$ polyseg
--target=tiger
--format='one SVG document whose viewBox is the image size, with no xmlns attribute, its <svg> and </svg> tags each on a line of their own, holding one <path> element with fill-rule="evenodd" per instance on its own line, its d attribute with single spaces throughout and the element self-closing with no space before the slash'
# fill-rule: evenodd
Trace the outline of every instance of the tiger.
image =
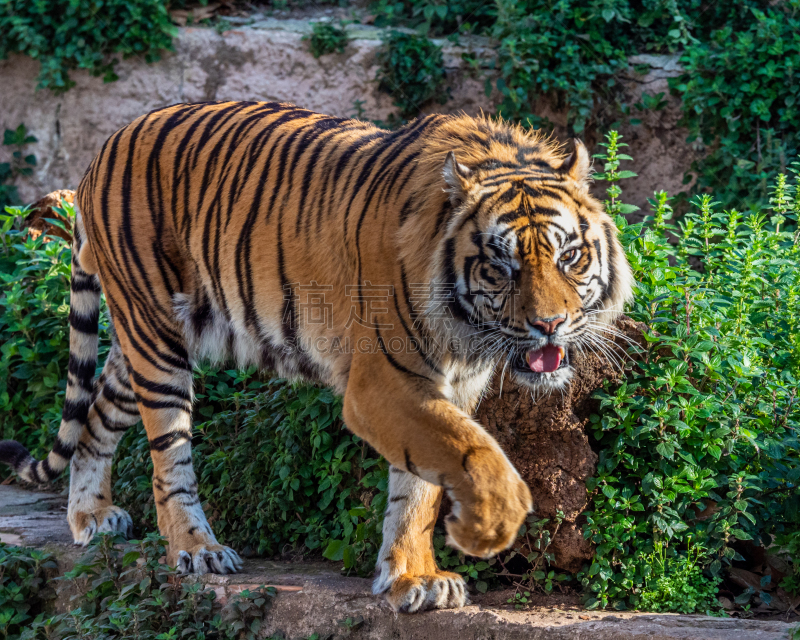
<svg viewBox="0 0 800 640">
<path fill-rule="evenodd" d="M 127 429 L 142 420 L 154 465 L 152 480 L 159 532 L 167 539 L 167 561 L 181 573 L 234 573 L 243 567 L 237 552 L 218 542 L 203 512 L 192 460 L 193 367 L 200 362 L 249 366 L 330 387 L 343 397 L 343 422 L 389 462 L 388 499 L 372 589 L 398 613 L 461 607 L 469 601 L 464 578 L 436 566 L 432 535 L 444 493 L 452 505 L 444 523 L 450 547 L 485 559 L 511 546 L 532 507 L 531 493 L 498 444 L 472 416 L 499 365 L 532 391 L 563 389 L 574 374 L 575 352 L 599 337 L 631 298 L 632 276 L 613 221 L 591 193 L 591 160 L 584 144 L 575 139 L 570 153 L 552 137 L 489 116 L 424 115 L 393 131 L 365 121 L 323 115 L 287 103 L 219 102 L 180 104 L 153 111 L 113 134 L 91 163 L 77 190 L 71 263 L 68 377 L 62 419 L 54 446 L 45 459 L 36 460 L 17 441 L 0 442 L 0 458 L 28 482 L 48 482 L 70 466 L 68 521 L 76 544 L 86 545 L 98 531 L 132 535 L 132 517 L 112 502 L 111 469 L 116 446 Z M 113 339 L 101 373 L 95 380 L 101 295 L 105 296 Z"/>
</svg>

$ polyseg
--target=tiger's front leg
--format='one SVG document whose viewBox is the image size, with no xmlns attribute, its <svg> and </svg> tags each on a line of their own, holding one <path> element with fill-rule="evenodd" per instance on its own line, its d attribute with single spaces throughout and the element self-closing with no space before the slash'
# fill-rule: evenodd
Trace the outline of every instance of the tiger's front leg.
<svg viewBox="0 0 800 640">
<path fill-rule="evenodd" d="M 457 608 L 465 605 L 468 601 L 465 582 L 461 576 L 455 573 L 442 571 L 437 567 L 433 543 L 433 534 L 442 496 L 442 488 L 429 483 L 395 466 L 390 466 L 388 506 L 384 516 L 382 545 L 379 552 L 372 592 L 376 595 L 384 595 L 395 611 L 410 613 L 437 608 Z"/>
<path fill-rule="evenodd" d="M 390 477 L 390 500 L 374 588 L 376 593 L 385 593 L 394 609 L 411 612 L 435 607 L 462 606 L 467 600 L 459 577 L 437 570 L 434 558 L 431 537 L 442 489 L 446 490 L 453 503 L 453 509 L 446 519 L 448 544 L 470 555 L 487 558 L 511 545 L 531 507 L 530 492 L 499 446 L 475 420 L 444 397 L 433 380 L 399 367 L 382 353 L 354 355 L 345 395 L 344 418 L 348 427 L 378 450 L 396 469 Z"/>
</svg>

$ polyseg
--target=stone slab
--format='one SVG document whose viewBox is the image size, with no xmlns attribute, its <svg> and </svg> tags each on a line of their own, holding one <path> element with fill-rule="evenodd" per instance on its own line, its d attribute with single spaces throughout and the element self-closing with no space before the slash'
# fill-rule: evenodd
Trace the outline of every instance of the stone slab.
<svg viewBox="0 0 800 640">
<path fill-rule="evenodd" d="M 242 590 L 267 585 L 277 587 L 278 593 L 262 631 L 264 635 L 282 634 L 286 639 L 305 638 L 317 632 L 322 639 L 333 636 L 367 640 L 567 640 L 786 640 L 793 625 L 782 622 L 696 616 L 591 612 L 567 605 L 568 611 L 551 606 L 537 606 L 527 611 L 516 611 L 506 607 L 489 604 L 492 594 L 474 596 L 475 603 L 460 610 L 435 611 L 411 615 L 396 615 L 383 600 L 372 596 L 368 579 L 343 576 L 336 564 L 324 562 L 278 562 L 250 558 L 246 560 L 243 572 L 232 576 L 207 575 L 185 577 L 185 581 L 199 581 L 214 591 L 223 603 Z M 0 539 L 7 543 L 43 548 L 57 555 L 61 571 L 70 567 L 81 551 L 72 544 L 66 520 L 66 497 L 61 494 L 31 491 L 17 486 L 0 486 Z M 64 608 L 69 599 L 61 596 L 55 606 Z"/>
<path fill-rule="evenodd" d="M 59 559 L 59 572 L 69 570 L 81 553 L 81 549 L 73 544 L 72 536 L 67 523 L 67 495 L 58 493 L 34 491 L 13 485 L 0 485 L 0 541 L 17 546 L 40 548 L 52 553 Z"/>
<path fill-rule="evenodd" d="M 616 613 L 592 612 L 576 609 L 564 611 L 541 605 L 525 611 L 481 604 L 482 596 L 474 596 L 476 603 L 459 610 L 433 611 L 410 615 L 396 615 L 386 603 L 370 594 L 370 580 L 343 576 L 328 563 L 288 563 L 248 560 L 244 572 L 233 576 L 206 575 L 187 579 L 207 584 L 223 603 L 236 593 L 263 585 L 275 586 L 279 591 L 263 630 L 266 635 L 282 634 L 285 638 L 304 638 L 316 632 L 322 638 L 347 631 L 349 638 L 371 640 L 390 638 L 416 640 L 750 640 L 784 640 L 792 625 L 782 622 L 727 619 L 706 616 L 660 615 L 625 612 Z M 354 628 L 344 624 L 348 618 L 357 621 Z"/>
</svg>

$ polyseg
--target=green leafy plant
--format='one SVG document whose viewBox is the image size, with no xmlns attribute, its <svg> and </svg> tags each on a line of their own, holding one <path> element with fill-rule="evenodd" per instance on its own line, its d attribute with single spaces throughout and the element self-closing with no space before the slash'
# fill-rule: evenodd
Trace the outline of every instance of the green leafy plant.
<svg viewBox="0 0 800 640">
<path fill-rule="evenodd" d="M 37 455 L 42 455 L 49 450 L 58 427 L 63 404 L 69 353 L 68 313 L 71 249 L 63 239 L 43 236 L 32 238 L 24 228 L 25 209 L 8 207 L 8 213 L 0 214 L 0 279 L 2 286 L 0 297 L 0 436 L 20 440 Z M 68 219 L 74 216 L 72 205 L 65 203 L 59 213 Z M 104 318 L 101 322 L 105 330 Z"/>
<path fill-rule="evenodd" d="M 520 610 L 525 609 L 529 603 L 529 599 L 532 595 L 530 591 L 516 591 L 512 597 L 507 600 L 507 604 L 513 604 L 515 609 Z"/>
<path fill-rule="evenodd" d="M 653 552 L 645 557 L 652 571 L 645 578 L 645 584 L 638 602 L 638 607 L 647 611 L 693 613 L 697 611 L 711 613 L 719 608 L 716 597 L 721 578 L 704 576 L 702 572 L 702 564 L 709 564 L 704 551 L 699 545 L 692 545 L 690 538 L 686 554 L 679 554 L 661 541 L 655 542 Z M 668 556 L 668 550 L 673 554 Z"/>
<path fill-rule="evenodd" d="M 797 528 L 797 482 L 800 475 L 796 434 L 800 416 L 796 393 L 800 371 L 800 328 L 797 321 L 800 299 L 797 233 L 798 189 L 781 179 L 773 196 L 773 208 L 744 215 L 734 210 L 720 211 L 711 196 L 699 197 L 679 225 L 672 224 L 668 195 L 660 191 L 651 202 L 654 215 L 632 226 L 616 216 L 637 284 L 636 299 L 628 314 L 643 323 L 645 343 L 634 349 L 623 384 L 597 393 L 601 411 L 592 418 L 592 432 L 600 449 L 597 475 L 587 483 L 592 495 L 584 534 L 598 546 L 592 563 L 580 575 L 589 607 L 641 606 L 654 551 L 692 559 L 685 561 L 715 579 L 731 561 L 743 559 L 732 544 L 749 539 L 757 545 L 769 545 L 774 535 Z M 682 573 L 667 569 L 662 579 L 672 586 Z M 699 545 L 704 554 L 692 556 L 692 545 Z M 607 158 L 612 155 L 614 137 L 610 134 Z M 608 194 L 620 195 L 613 182 Z"/>
<path fill-rule="evenodd" d="M 36 157 L 32 154 L 24 155 L 24 149 L 27 145 L 38 141 L 35 137 L 29 134 L 24 124 L 20 124 L 15 130 L 5 129 L 2 146 L 13 147 L 11 162 L 0 163 L 0 212 L 4 211 L 7 206 L 17 204 L 19 199 L 17 189 L 14 182 L 18 176 L 28 176 L 32 174 L 33 169 L 36 165 Z"/>
<path fill-rule="evenodd" d="M 102 534 L 96 536 L 75 566 L 58 580 L 71 582 L 74 594 L 69 612 L 51 616 L 40 612 L 33 621 L 29 614 L 24 624 L 5 636 L 11 640 L 66 640 L 72 638 L 167 640 L 183 637 L 193 637 L 208 640 L 255 640 L 262 625 L 262 621 L 276 593 L 272 587 L 244 590 L 222 608 L 215 600 L 215 592 L 201 583 L 180 580 L 173 569 L 162 563 L 166 541 L 152 532 L 143 539 L 126 542 L 118 535 Z M 14 579 L 31 584 L 29 569 L 8 563 L 8 571 L 0 575 L 0 593 L 13 593 Z M 39 571 L 53 560 L 36 551 L 13 550 L 20 562 Z M 26 587 L 25 594 L 41 609 L 42 599 L 32 587 Z M 6 607 L 0 603 L 0 621 L 5 614 Z M 7 566 L 1 556 L 0 566 Z"/>
<path fill-rule="evenodd" d="M 767 185 L 785 167 L 786 159 L 797 154 L 797 84 L 794 80 L 800 49 L 800 16 L 798 0 L 776 3 L 765 0 L 735 0 L 713 3 L 696 0 L 500 0 L 491 4 L 469 0 L 376 0 L 371 7 L 380 26 L 407 25 L 428 36 L 446 36 L 453 40 L 474 33 L 490 36 L 496 44 L 492 70 L 485 73 L 486 95 L 500 94 L 499 115 L 535 127 L 552 126 L 541 114 L 542 99 L 566 115 L 568 132 L 587 135 L 627 117 L 631 124 L 642 123 L 631 111 L 657 111 L 665 107 L 664 93 L 643 96 L 635 105 L 627 104 L 620 80 L 628 72 L 630 56 L 643 53 L 680 54 L 686 73 L 671 83 L 672 91 L 683 99 L 684 125 L 711 150 L 709 155 L 692 166 L 698 178 L 697 189 L 712 187 L 724 206 L 759 200 L 764 204 Z M 406 105 L 405 119 L 418 114 L 413 101 Z M 636 65 L 637 73 L 647 73 L 648 65 Z M 469 51 L 463 59 L 476 63 Z"/>
<path fill-rule="evenodd" d="M 447 92 L 444 85 L 446 76 L 441 48 L 425 37 L 396 31 L 392 31 L 385 37 L 383 47 L 378 54 L 379 69 L 377 78 L 380 89 L 393 97 L 401 118 L 406 119 L 416 116 L 424 105 L 434 101 L 444 104 L 447 98 Z"/>
<path fill-rule="evenodd" d="M 636 177 L 637 173 L 627 170 L 619 170 L 621 160 L 632 160 L 631 156 L 618 152 L 623 147 L 628 147 L 626 143 L 621 142 L 622 136 L 616 131 L 610 131 L 606 137 L 607 141 L 599 143 L 599 146 L 604 147 L 606 151 L 600 154 L 596 154 L 592 157 L 603 160 L 604 173 L 594 173 L 593 179 L 606 181 L 609 185 L 606 191 L 608 198 L 603 202 L 605 210 L 608 215 L 617 217 L 636 212 L 639 207 L 621 202 L 620 197 L 622 190 L 618 183 L 623 179 Z"/>
<path fill-rule="evenodd" d="M 165 0 L 3 0 L 0 4 L 0 59 L 14 53 L 28 55 L 41 63 L 37 86 L 61 93 L 75 84 L 69 77 L 69 71 L 80 68 L 88 70 L 93 76 L 102 76 L 106 82 L 118 79 L 113 69 L 118 62 L 117 54 L 125 58 L 140 54 L 149 62 L 158 59 L 160 49 L 172 49 L 172 38 L 176 31 L 171 22 Z"/>
<path fill-rule="evenodd" d="M 311 34 L 304 36 L 304 40 L 308 41 L 310 51 L 315 58 L 319 58 L 320 56 L 336 52 L 343 52 L 347 44 L 347 35 L 344 29 L 329 22 L 314 22 Z"/>
<path fill-rule="evenodd" d="M 31 624 L 35 617 L 41 613 L 43 602 L 46 598 L 48 573 L 52 574 L 57 567 L 55 560 L 51 555 L 40 550 L 19 548 L 0 542 L 0 637 L 7 639 L 18 637 L 21 632 Z"/>
<path fill-rule="evenodd" d="M 495 3 L 478 0 L 407 0 L 400 2 L 393 0 L 379 0 L 373 4 L 372 9 L 376 15 L 376 26 L 393 26 L 399 24 L 409 24 L 420 32 L 441 36 L 448 36 L 455 32 L 466 33 L 485 30 L 493 24 L 497 11 Z"/>
<path fill-rule="evenodd" d="M 524 608 L 532 592 L 539 591 L 548 595 L 560 583 L 571 580 L 571 575 L 550 568 L 555 561 L 555 556 L 549 549 L 553 539 L 557 534 L 564 517 L 563 512 L 558 512 L 553 524 L 553 532 L 547 527 L 550 519 L 537 519 L 535 514 L 528 517 L 522 527 L 514 549 L 498 558 L 502 570 L 497 576 L 510 578 L 516 589 L 515 593 L 507 602 L 515 605 L 516 609 Z M 517 556 L 522 556 L 529 567 L 524 573 L 518 574 L 512 573 L 505 565 Z"/>
<path fill-rule="evenodd" d="M 785 168 L 788 160 L 800 152 L 797 134 L 800 123 L 800 85 L 796 80 L 800 62 L 800 1 L 792 1 L 750 7 L 748 24 L 736 26 L 727 24 L 711 32 L 707 41 L 693 41 L 680 58 L 686 73 L 670 82 L 672 89 L 682 98 L 683 122 L 690 129 L 692 138 L 697 138 L 710 148 L 709 153 L 693 165 L 700 188 L 723 186 L 717 197 L 724 206 L 737 206 L 749 202 L 767 203 L 768 187 Z"/>
</svg>

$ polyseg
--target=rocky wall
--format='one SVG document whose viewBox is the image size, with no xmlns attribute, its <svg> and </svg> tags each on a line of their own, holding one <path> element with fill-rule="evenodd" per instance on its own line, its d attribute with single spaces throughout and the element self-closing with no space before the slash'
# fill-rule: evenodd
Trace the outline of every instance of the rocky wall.
<svg viewBox="0 0 800 640">
<path fill-rule="evenodd" d="M 308 20 L 269 18 L 220 32 L 211 28 L 182 27 L 175 41 L 175 52 L 166 52 L 160 61 L 150 65 L 138 57 L 121 61 L 117 69 L 120 80 L 109 84 L 80 70 L 71 74 L 77 85 L 62 95 L 35 88 L 39 63 L 25 56 L 13 56 L 0 63 L 0 128 L 14 128 L 23 122 L 39 141 L 25 149 L 36 156 L 39 164 L 31 177 L 18 180 L 20 196 L 30 202 L 55 189 L 76 188 L 85 170 L 106 139 L 119 128 L 152 109 L 182 102 L 217 100 L 289 101 L 304 107 L 337 116 L 355 116 L 382 121 L 395 110 L 390 97 L 378 91 L 376 81 L 376 53 L 381 44 L 381 29 L 363 25 L 348 25 L 349 42 L 344 52 L 313 58 L 303 37 L 312 27 Z M 645 114 L 641 126 L 623 128 L 639 178 L 628 181 L 625 191 L 627 201 L 643 206 L 656 187 L 677 193 L 694 152 L 683 142 L 687 134 L 677 127 L 677 104 L 673 98 L 664 110 Z M 427 111 L 452 112 L 462 110 L 470 114 L 494 111 L 496 96 L 485 97 L 484 74 L 492 72 L 487 67 L 474 72 L 460 59 L 466 48 L 486 62 L 491 56 L 490 43 L 475 38 L 458 46 L 442 41 L 451 99 L 444 105 L 431 105 Z M 678 72 L 674 59 L 658 56 L 637 56 L 625 81 L 625 100 L 633 104 L 643 92 L 667 92 L 666 78 Z M 556 135 L 563 135 L 566 116 L 543 101 L 539 109 L 557 124 Z M 651 71 L 641 75 L 634 73 L 634 65 L 648 64 Z M 0 161 L 6 160 L 11 150 L 0 147 Z"/>
</svg>

